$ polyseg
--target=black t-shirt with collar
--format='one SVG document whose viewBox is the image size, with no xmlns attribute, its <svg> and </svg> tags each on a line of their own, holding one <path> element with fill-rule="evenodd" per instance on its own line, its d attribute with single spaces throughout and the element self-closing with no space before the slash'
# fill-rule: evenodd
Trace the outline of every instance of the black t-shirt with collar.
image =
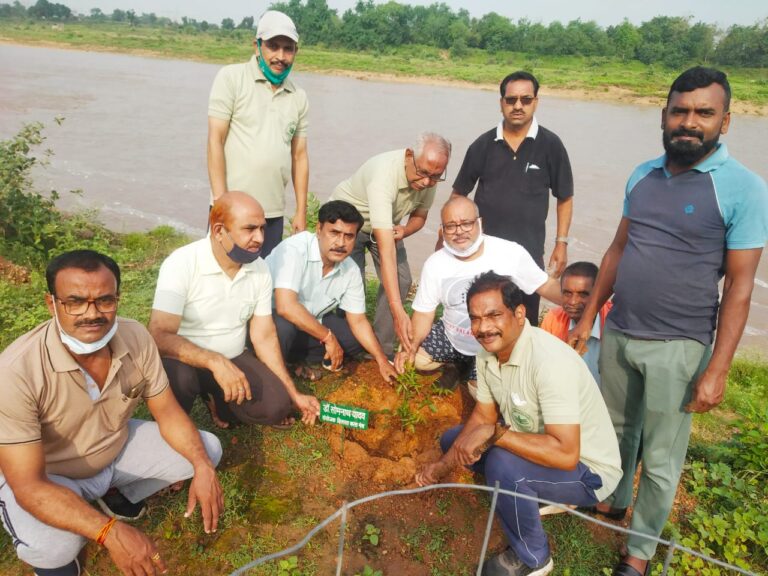
<svg viewBox="0 0 768 576">
<path fill-rule="evenodd" d="M 483 134 L 472 143 L 468 149 L 453 188 L 458 194 L 467 195 L 478 185 L 474 199 L 482 216 L 484 233 L 517 242 L 523 246 L 539 264 L 543 265 L 545 225 L 549 204 L 549 192 L 558 199 L 565 199 L 573 195 L 573 178 L 568 154 L 559 136 L 539 125 L 535 137 L 527 136 L 519 146 L 517 152 L 513 151 L 503 138 L 497 139 L 499 128 L 495 128 Z"/>
</svg>

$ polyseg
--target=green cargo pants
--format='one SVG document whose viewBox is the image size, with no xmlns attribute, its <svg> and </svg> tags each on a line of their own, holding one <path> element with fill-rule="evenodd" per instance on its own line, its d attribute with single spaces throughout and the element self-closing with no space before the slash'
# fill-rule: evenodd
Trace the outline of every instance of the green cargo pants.
<svg viewBox="0 0 768 576">
<path fill-rule="evenodd" d="M 711 347 L 694 340 L 645 340 L 632 338 L 618 331 L 606 330 L 601 343 L 600 369 L 603 395 L 618 438 L 624 475 L 612 496 L 607 501 L 614 509 L 631 506 L 638 451 L 642 437 L 642 465 L 637 497 L 632 513 L 631 530 L 659 537 L 671 510 L 687 450 L 691 427 L 691 414 L 685 412 L 684 407 L 690 400 L 695 383 L 711 357 Z M 656 542 L 632 535 L 627 541 L 630 555 L 643 559 L 652 559 L 656 549 Z"/>
</svg>

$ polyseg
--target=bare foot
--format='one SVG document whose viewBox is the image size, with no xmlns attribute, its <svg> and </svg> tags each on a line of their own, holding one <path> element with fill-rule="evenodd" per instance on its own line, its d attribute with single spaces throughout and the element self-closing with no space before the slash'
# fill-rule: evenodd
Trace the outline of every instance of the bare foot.
<svg viewBox="0 0 768 576">
<path fill-rule="evenodd" d="M 219 418 L 217 411 L 215 401 L 210 397 L 205 400 L 205 402 L 212 420 L 215 426 L 222 429 L 227 429 L 230 427 L 229 423 Z"/>
</svg>

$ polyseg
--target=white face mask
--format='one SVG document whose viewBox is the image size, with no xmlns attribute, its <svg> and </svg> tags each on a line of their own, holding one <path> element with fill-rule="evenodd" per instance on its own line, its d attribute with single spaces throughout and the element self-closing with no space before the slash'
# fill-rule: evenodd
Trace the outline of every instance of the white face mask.
<svg viewBox="0 0 768 576">
<path fill-rule="evenodd" d="M 66 333 L 62 328 L 58 319 L 55 303 L 54 304 L 54 315 L 61 341 L 73 354 L 80 355 L 87 355 L 92 354 L 102 349 L 108 344 L 115 334 L 118 327 L 118 323 L 116 318 L 111 329 L 100 339 L 94 342 L 83 342 Z"/>
<path fill-rule="evenodd" d="M 478 219 L 477 224 L 479 228 L 479 233 L 477 239 L 469 246 L 465 250 L 461 250 L 451 247 L 447 240 L 444 240 L 443 247 L 446 251 L 455 256 L 461 258 L 466 258 L 475 254 L 480 248 L 484 240 L 484 236 L 482 230 L 482 221 Z"/>
</svg>

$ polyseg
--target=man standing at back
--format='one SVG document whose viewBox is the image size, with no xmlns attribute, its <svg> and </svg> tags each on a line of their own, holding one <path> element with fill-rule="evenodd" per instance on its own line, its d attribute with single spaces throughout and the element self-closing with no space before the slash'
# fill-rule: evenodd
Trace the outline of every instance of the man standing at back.
<svg viewBox="0 0 768 576">
<path fill-rule="evenodd" d="M 298 34 L 292 20 L 280 11 L 266 11 L 258 23 L 253 55 L 247 63 L 229 65 L 219 71 L 211 89 L 208 114 L 208 169 L 213 201 L 229 190 L 243 191 L 256 198 L 263 207 L 267 220 L 262 254 L 265 258 L 282 238 L 285 201 L 284 192 L 290 175 L 295 190 L 296 208 L 292 224 L 295 233 L 306 229 L 306 217 L 309 169 L 306 137 L 308 105 L 306 93 L 287 78 L 298 50 Z"/>
<path fill-rule="evenodd" d="M 615 292 L 613 311 L 609 313 L 601 346 L 600 365 L 604 395 L 619 441 L 624 475 L 612 497 L 595 507 L 597 513 L 621 519 L 632 501 L 637 456 L 642 441 L 642 469 L 630 524 L 633 531 L 659 537 L 672 507 L 689 440 L 692 412 L 705 413 L 723 401 L 729 367 L 747 320 L 756 271 L 768 233 L 768 190 L 763 180 L 729 156 L 726 145 L 717 142 L 730 126 L 730 87 L 724 72 L 696 66 L 681 74 L 672 84 L 661 117 L 665 155 L 636 167 L 626 186 L 623 215 L 614 239 L 603 258 L 593 294 L 569 340 L 580 352 L 584 349 L 600 306 Z M 656 542 L 630 535 L 626 554 L 616 566 L 613 576 L 639 576 L 649 573 Z M 718 282 L 724 276 L 722 299 L 718 305 Z M 717 339 L 712 350 L 713 334 L 717 325 Z"/>
<path fill-rule="evenodd" d="M 557 227 L 555 247 L 549 261 L 548 271 L 555 277 L 559 277 L 567 262 L 567 245 L 572 213 L 573 178 L 568 154 L 558 136 L 538 124 L 535 114 L 538 102 L 539 81 L 529 72 L 517 71 L 504 78 L 500 85 L 500 105 L 503 118 L 498 126 L 483 134 L 469 147 L 458 175 L 453 185 L 453 195 L 467 196 L 477 186 L 475 201 L 479 208 L 486 234 L 521 244 L 540 267 L 544 268 L 545 222 L 548 214 L 550 192 L 557 200 Z M 524 296 L 524 303 L 530 323 L 537 327 L 540 297 L 537 293 Z"/>
</svg>

